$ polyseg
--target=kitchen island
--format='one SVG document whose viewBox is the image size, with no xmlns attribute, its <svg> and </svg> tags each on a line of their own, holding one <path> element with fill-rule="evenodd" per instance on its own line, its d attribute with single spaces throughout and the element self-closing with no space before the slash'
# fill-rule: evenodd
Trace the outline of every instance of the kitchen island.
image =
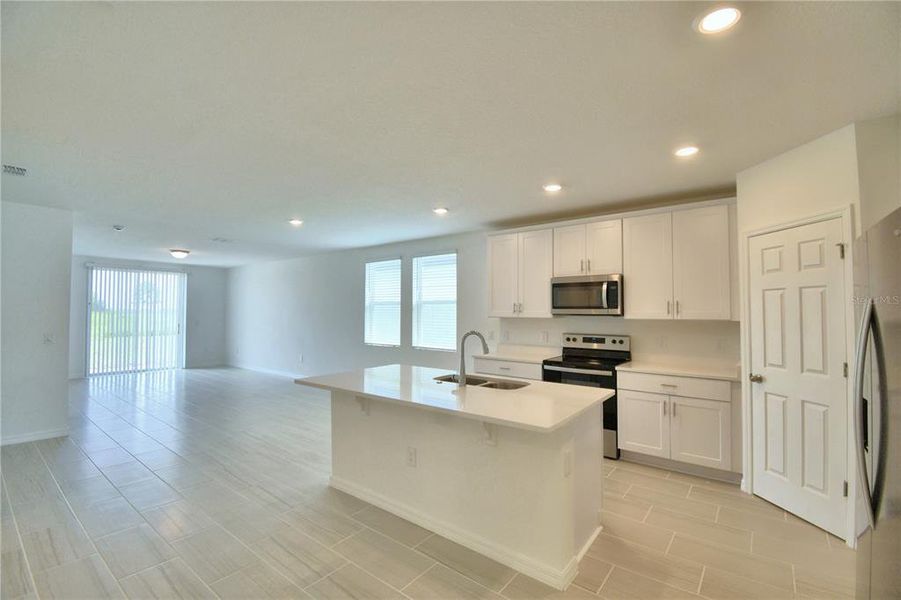
<svg viewBox="0 0 901 600">
<path fill-rule="evenodd" d="M 332 391 L 332 486 L 437 533 L 561 590 L 575 578 L 579 559 L 600 531 L 599 512 L 601 493 L 601 403 L 614 394 L 613 390 L 531 381 L 521 389 L 496 389 L 436 381 L 450 371 L 409 365 L 389 365 L 300 380 L 296 383 Z"/>
</svg>

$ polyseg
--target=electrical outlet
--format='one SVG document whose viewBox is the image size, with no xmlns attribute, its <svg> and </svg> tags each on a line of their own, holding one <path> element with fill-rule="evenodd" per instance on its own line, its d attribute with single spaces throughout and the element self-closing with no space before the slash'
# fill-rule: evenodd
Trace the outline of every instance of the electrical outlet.
<svg viewBox="0 0 901 600">
<path fill-rule="evenodd" d="M 408 467 L 413 467 L 413 468 L 417 467 L 417 449 L 414 447 L 407 447 L 407 457 L 406 461 Z"/>
<path fill-rule="evenodd" d="M 299 356 L 298 362 L 301 366 L 302 365 L 304 361 L 303 355 L 302 352 Z"/>
</svg>

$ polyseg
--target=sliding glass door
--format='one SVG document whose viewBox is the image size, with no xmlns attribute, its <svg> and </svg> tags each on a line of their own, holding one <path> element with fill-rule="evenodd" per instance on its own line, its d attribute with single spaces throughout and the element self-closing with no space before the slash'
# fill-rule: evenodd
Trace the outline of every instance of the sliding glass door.
<svg viewBox="0 0 901 600">
<path fill-rule="evenodd" d="M 184 364 L 184 326 L 186 274 L 179 272 L 144 270 L 97 266 L 88 268 L 88 332 L 87 375 L 182 368 Z"/>
</svg>

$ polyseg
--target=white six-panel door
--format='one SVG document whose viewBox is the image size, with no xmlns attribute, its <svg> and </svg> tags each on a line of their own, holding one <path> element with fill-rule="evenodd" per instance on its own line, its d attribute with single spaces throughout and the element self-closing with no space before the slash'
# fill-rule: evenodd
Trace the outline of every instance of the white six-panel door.
<svg viewBox="0 0 901 600">
<path fill-rule="evenodd" d="M 753 463 L 754 493 L 837 535 L 845 534 L 845 501 L 842 488 L 847 475 L 847 384 L 844 373 L 846 357 L 844 269 L 838 245 L 843 242 L 841 220 L 834 219 L 752 237 L 749 242 L 751 373 L 763 377 L 761 382 L 752 383 Z"/>
</svg>

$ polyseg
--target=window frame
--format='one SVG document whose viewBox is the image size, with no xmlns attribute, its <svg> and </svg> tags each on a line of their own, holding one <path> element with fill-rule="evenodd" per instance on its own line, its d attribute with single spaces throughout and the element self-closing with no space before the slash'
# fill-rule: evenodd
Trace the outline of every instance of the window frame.
<svg viewBox="0 0 901 600">
<path fill-rule="evenodd" d="M 459 348 L 460 299 L 459 275 L 460 271 L 460 253 L 457 247 L 414 254 L 410 256 L 410 332 L 410 338 L 411 348 L 415 350 L 434 352 L 456 353 Z M 435 256 L 442 256 L 451 254 L 455 255 L 455 310 L 454 349 L 418 345 L 414 344 L 415 332 L 416 309 L 415 286 L 415 260 Z"/>
<path fill-rule="evenodd" d="M 403 327 L 404 315 L 403 317 L 404 260 L 402 256 L 395 255 L 374 259 L 364 259 L 363 264 L 363 327 L 362 335 L 364 345 L 379 348 L 401 348 L 403 345 Z M 398 279 L 399 287 L 398 314 L 399 312 L 398 325 L 398 344 L 393 344 L 367 341 L 367 318 L 368 312 L 367 307 L 368 279 L 367 277 L 369 264 L 388 262 L 393 262 L 396 261 L 399 263 L 399 275 Z"/>
</svg>

